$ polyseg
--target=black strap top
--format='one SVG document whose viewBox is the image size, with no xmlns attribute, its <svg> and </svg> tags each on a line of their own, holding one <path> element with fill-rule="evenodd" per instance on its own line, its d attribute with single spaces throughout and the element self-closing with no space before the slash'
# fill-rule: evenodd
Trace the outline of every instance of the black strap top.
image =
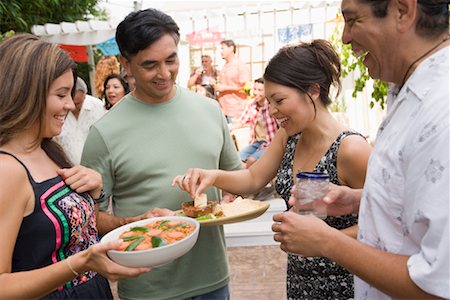
<svg viewBox="0 0 450 300">
<path fill-rule="evenodd" d="M 25 168 L 35 195 L 35 204 L 34 211 L 29 215 L 23 218 L 14 249 L 12 264 L 12 272 L 23 271 L 39 268 L 55 263 L 86 249 L 99 241 L 95 219 L 95 208 L 92 198 L 84 194 L 79 194 L 68 187 L 60 176 L 48 179 L 42 182 L 35 181 L 25 164 L 12 154 L 0 150 L 0 154 L 11 155 Z M 95 276 L 95 272 L 90 271 L 74 279 L 58 289 L 59 290 L 79 285 L 89 280 Z"/>
<path fill-rule="evenodd" d="M 295 153 L 296 145 L 301 133 L 299 133 L 289 137 L 285 148 L 285 152 L 277 174 L 275 186 L 277 193 L 285 200 L 287 207 L 290 195 L 290 191 L 294 185 L 293 162 Z M 339 185 L 339 181 L 337 171 L 337 154 L 341 143 L 347 136 L 354 135 L 359 135 L 364 138 L 361 134 L 353 131 L 344 131 L 336 138 L 320 161 L 315 167 L 314 172 L 318 172 L 327 173 L 330 178 L 330 182 Z M 335 217 L 326 217 L 325 222 L 331 226 L 340 229 L 348 227 L 357 223 L 357 216 L 347 215 L 349 216 Z"/>
</svg>

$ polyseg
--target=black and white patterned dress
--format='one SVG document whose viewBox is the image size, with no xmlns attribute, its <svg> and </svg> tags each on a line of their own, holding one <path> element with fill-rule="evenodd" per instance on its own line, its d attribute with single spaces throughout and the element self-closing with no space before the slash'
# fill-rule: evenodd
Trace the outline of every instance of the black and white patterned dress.
<svg viewBox="0 0 450 300">
<path fill-rule="evenodd" d="M 354 295 L 353 280 L 353 276 L 346 270 L 334 262 L 326 258 L 308 258 L 300 257 L 296 255 L 288 254 L 287 281 L 287 295 L 288 299 L 353 299 Z M 293 161 L 297 142 L 301 134 L 299 133 L 288 138 L 285 152 L 276 177 L 276 190 L 281 197 L 285 200 L 287 205 L 290 195 L 290 190 L 294 184 L 293 177 Z M 313 171 L 316 172 L 322 172 L 328 174 L 332 183 L 339 184 L 337 173 L 337 155 L 339 147 L 343 139 L 350 135 L 361 135 L 352 131 L 345 131 L 340 134 L 332 144 Z M 325 222 L 329 225 L 338 229 L 343 229 L 351 226 L 357 223 L 357 216 L 353 215 L 338 217 L 326 217 Z"/>
</svg>

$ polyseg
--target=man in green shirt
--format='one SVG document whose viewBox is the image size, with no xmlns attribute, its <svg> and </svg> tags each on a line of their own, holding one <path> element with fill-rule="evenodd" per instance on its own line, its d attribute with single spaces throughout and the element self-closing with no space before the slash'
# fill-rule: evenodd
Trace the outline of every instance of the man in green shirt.
<svg viewBox="0 0 450 300">
<path fill-rule="evenodd" d="M 179 28 L 171 17 L 157 10 L 149 9 L 129 14 L 117 27 L 116 39 L 121 53 L 120 61 L 129 74 L 135 78 L 136 89 L 116 105 L 92 127 L 83 151 L 82 163 L 102 173 L 105 195 L 112 195 L 112 200 L 114 215 L 99 213 L 98 226 L 103 233 L 137 218 L 123 218 L 127 216 L 143 216 L 153 208 L 158 207 L 179 210 L 183 201 L 191 201 L 188 194 L 170 185 L 173 177 L 191 167 L 232 170 L 241 168 L 240 160 L 229 133 L 226 121 L 217 103 L 174 84 L 179 68 L 177 49 L 179 39 Z M 198 241 L 189 253 L 169 264 L 133 279 L 120 280 L 118 285 L 120 299 L 229 299 L 229 275 L 223 226 L 201 227 Z M 220 199 L 222 194 L 216 189 L 211 188 L 207 193 L 209 199 Z"/>
</svg>

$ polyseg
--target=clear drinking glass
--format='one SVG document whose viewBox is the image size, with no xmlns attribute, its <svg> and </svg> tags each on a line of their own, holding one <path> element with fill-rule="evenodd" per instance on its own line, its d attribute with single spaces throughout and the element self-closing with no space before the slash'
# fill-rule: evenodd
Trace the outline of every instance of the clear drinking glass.
<svg viewBox="0 0 450 300">
<path fill-rule="evenodd" d="M 326 205 L 322 200 L 324 196 L 328 193 L 329 186 L 329 175 L 325 173 L 305 172 L 298 172 L 296 176 L 296 199 L 294 208 L 297 213 L 303 215 L 314 215 L 319 218 L 325 219 L 327 215 L 327 209 Z"/>
</svg>

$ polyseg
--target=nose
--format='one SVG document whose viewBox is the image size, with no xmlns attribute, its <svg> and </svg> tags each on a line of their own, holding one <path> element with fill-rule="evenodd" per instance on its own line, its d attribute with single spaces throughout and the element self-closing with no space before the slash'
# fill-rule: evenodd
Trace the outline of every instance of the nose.
<svg viewBox="0 0 450 300">
<path fill-rule="evenodd" d="M 169 69 L 166 64 L 161 64 L 160 68 L 159 69 L 159 75 L 158 73 L 159 78 L 166 80 L 170 80 L 171 78 L 171 73 Z"/>
<path fill-rule="evenodd" d="M 345 44 L 350 44 L 351 40 L 351 35 L 349 26 L 346 24 L 345 23 L 342 35 L 342 42 Z"/>
<path fill-rule="evenodd" d="M 266 99 L 269 103 L 269 111 L 270 115 L 274 116 L 277 111 L 277 110 L 273 104 L 272 106 L 272 103 Z"/>
<path fill-rule="evenodd" d="M 65 103 L 64 108 L 69 111 L 71 111 L 75 110 L 75 105 L 72 97 L 70 96 L 68 101 L 65 101 Z"/>
</svg>

